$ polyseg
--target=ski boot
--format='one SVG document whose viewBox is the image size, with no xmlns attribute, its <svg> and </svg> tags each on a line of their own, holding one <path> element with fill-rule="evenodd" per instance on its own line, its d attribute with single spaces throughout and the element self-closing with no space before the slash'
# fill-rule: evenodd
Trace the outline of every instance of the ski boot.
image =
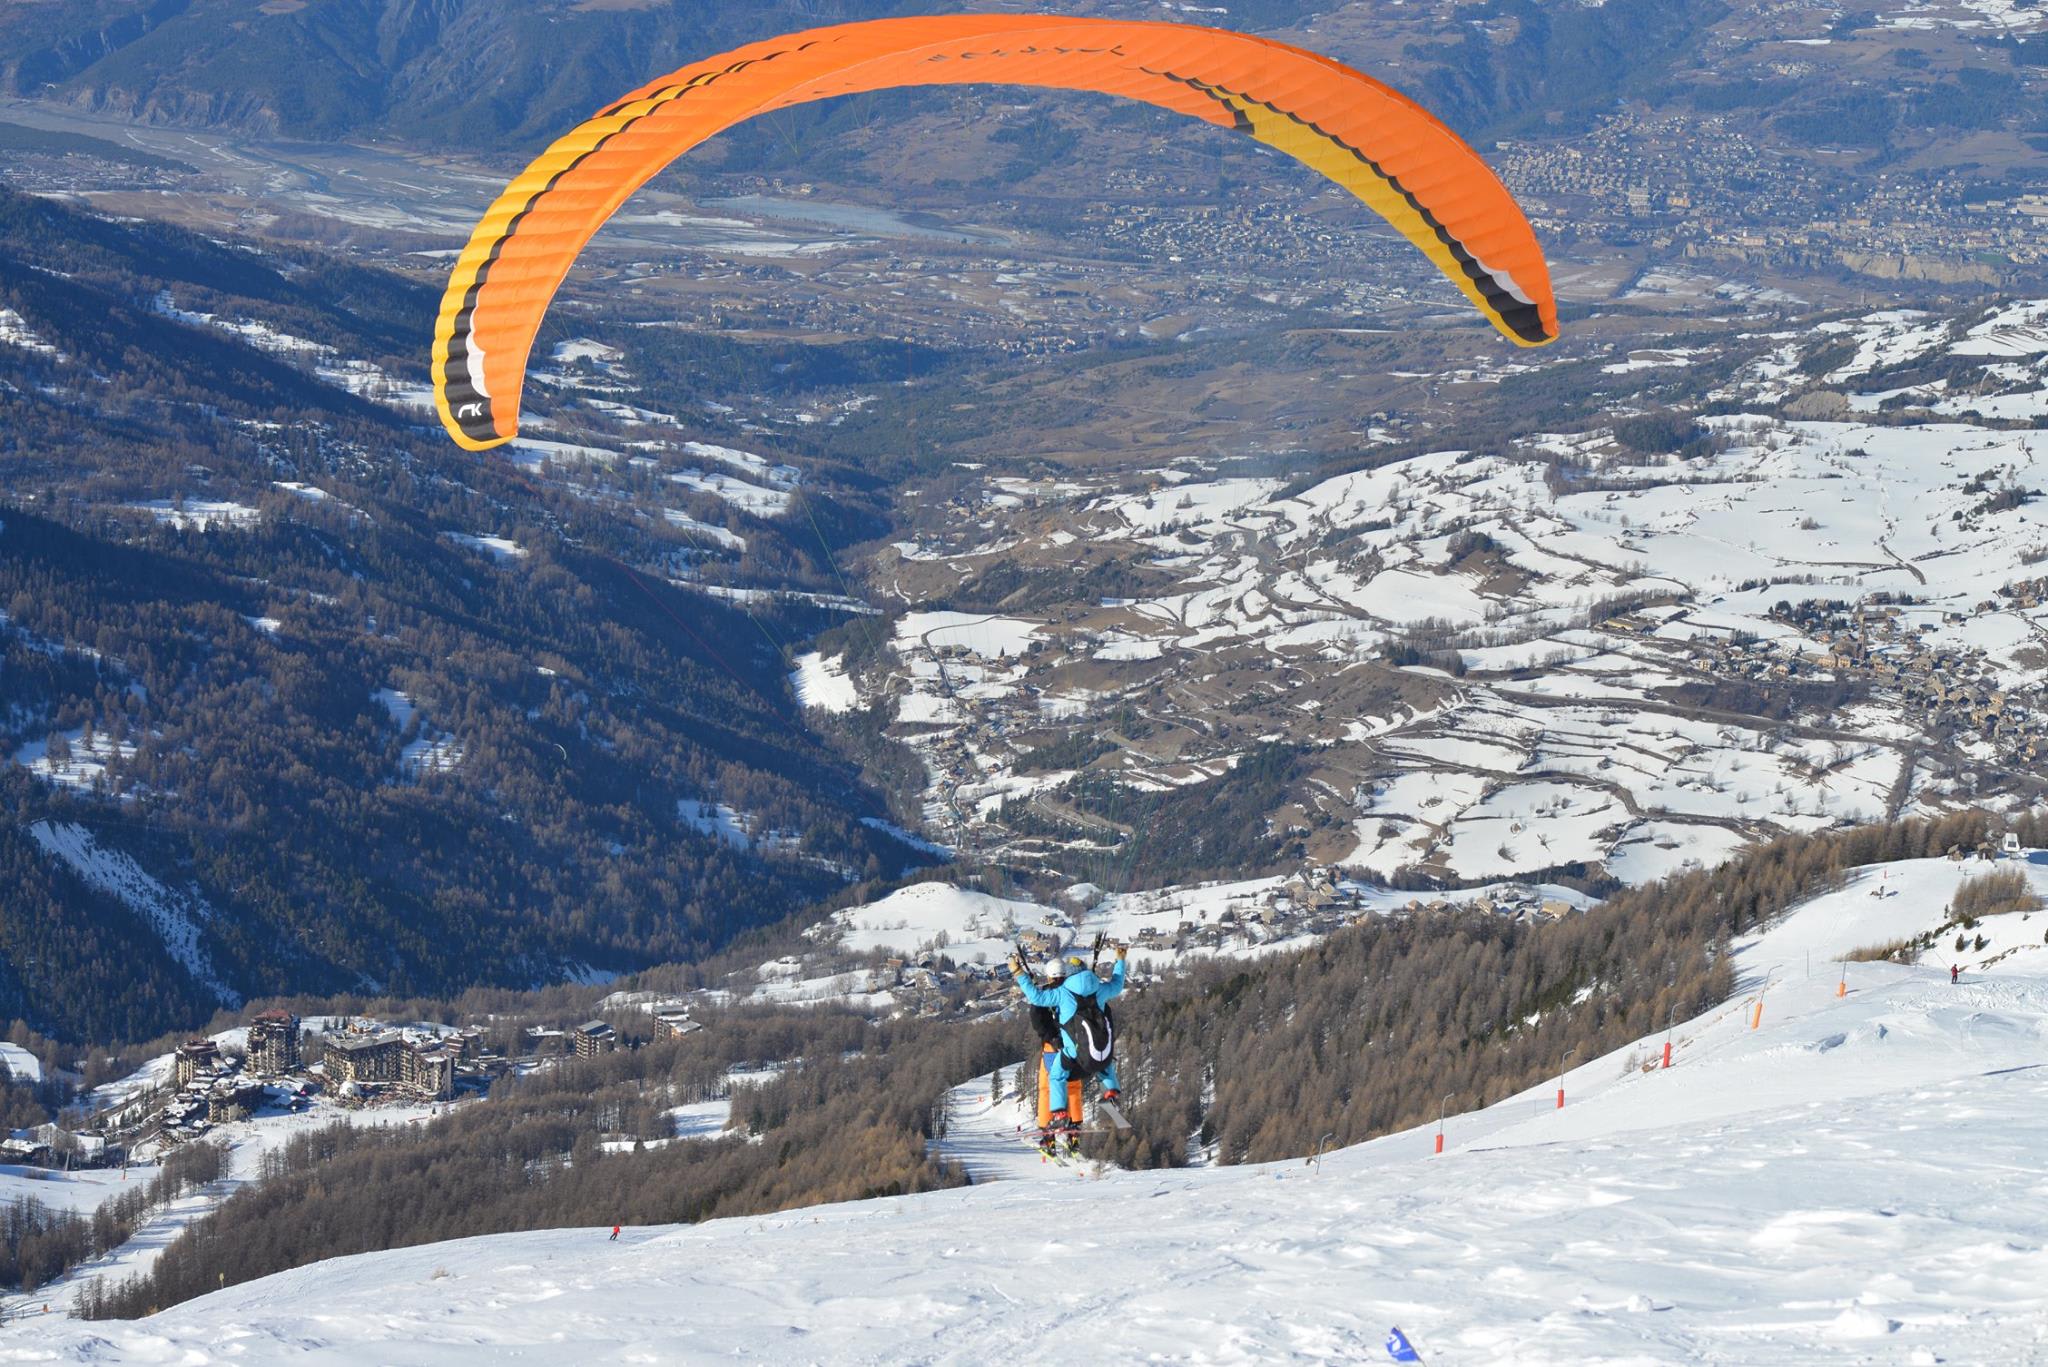
<svg viewBox="0 0 2048 1367">
<path fill-rule="evenodd" d="M 1037 1146 L 1043 1160 L 1055 1160 L 1059 1157 L 1058 1130 L 1055 1126 L 1040 1129 Z"/>
<path fill-rule="evenodd" d="M 1081 1127 L 1077 1121 L 1069 1119 L 1063 1125 L 1065 1155 L 1069 1157 L 1079 1156 L 1081 1151 Z"/>
</svg>

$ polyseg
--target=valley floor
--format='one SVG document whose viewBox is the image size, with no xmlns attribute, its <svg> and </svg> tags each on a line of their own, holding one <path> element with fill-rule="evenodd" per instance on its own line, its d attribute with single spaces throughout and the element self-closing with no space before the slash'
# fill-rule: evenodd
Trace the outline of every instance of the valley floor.
<svg viewBox="0 0 2048 1367">
<path fill-rule="evenodd" d="M 1943 956 L 1920 966 L 1849 964 L 1843 997 L 1832 954 L 1938 922 L 1958 871 L 1923 861 L 1865 873 L 1740 948 L 1744 997 L 1764 992 L 1761 1026 L 1743 999 L 1676 1028 L 1673 1069 L 1655 1068 L 1661 1037 L 1572 1069 L 1558 1110 L 1554 1083 L 1449 1122 L 1442 1158 L 1428 1129 L 1398 1134 L 1306 1164 L 1000 1180 L 942 1193 L 606 1237 L 606 1230 L 562 1230 L 463 1241 L 321 1264 L 220 1293 L 139 1323 L 56 1324 L 0 1337 L 0 1362 L 268 1363 L 709 1362 L 980 1363 L 1057 1356 L 1201 1363 L 1381 1361 L 1388 1327 L 1399 1324 L 1431 1364 L 2048 1363 L 2048 951 L 2048 914 L 1997 918 L 1953 986 Z"/>
</svg>

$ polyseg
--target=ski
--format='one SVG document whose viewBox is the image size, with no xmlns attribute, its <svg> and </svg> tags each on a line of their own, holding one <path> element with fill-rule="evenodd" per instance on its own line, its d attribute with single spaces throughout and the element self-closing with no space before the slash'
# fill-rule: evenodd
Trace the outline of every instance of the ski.
<svg viewBox="0 0 2048 1367">
<path fill-rule="evenodd" d="M 1094 1105 L 1098 1116 L 1106 1118 L 1116 1131 L 1129 1131 L 1131 1127 L 1130 1123 L 1116 1103 L 1098 1099 Z"/>
</svg>

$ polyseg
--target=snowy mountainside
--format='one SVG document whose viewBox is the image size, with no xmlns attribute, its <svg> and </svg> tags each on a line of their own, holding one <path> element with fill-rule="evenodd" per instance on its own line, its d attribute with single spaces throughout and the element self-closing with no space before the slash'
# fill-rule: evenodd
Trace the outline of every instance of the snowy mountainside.
<svg viewBox="0 0 2048 1367">
<path fill-rule="evenodd" d="M 2038 912 L 1994 917 L 2016 952 L 1952 986 L 1941 964 L 1850 963 L 1842 996 L 1834 958 L 1875 939 L 1938 927 L 1944 902 L 1980 865 L 1927 860 L 1863 869 L 1738 948 L 1742 997 L 1672 1029 L 1674 1067 L 1660 1069 L 1661 1036 L 1575 1066 L 1554 1083 L 1444 1122 L 1445 1153 L 1436 1157 L 1432 1125 L 1306 1163 L 1146 1172 L 1024 1168 L 1019 1177 L 939 1193 L 628 1233 L 614 1246 L 601 1228 L 511 1234 L 336 1260 L 223 1291 L 137 1323 L 54 1323 L 32 1341 L 0 1341 L 0 1362 L 312 1362 L 657 1361 L 978 1362 L 1057 1323 L 1100 1356 L 1210 1363 L 1380 1361 L 1387 1328 L 1399 1324 L 1433 1364 L 2027 1362 L 2048 1355 L 2048 1201 L 2035 1160 L 2048 1135 L 2040 1054 L 2048 1033 L 2048 961 Z M 2048 890 L 2048 856 L 2023 863 L 2036 891 Z M 1076 1263 L 1092 1268 L 1092 1292 L 1076 1287 Z"/>
<path fill-rule="evenodd" d="M 10 871 L 0 919 L 0 1015 L 68 1039 L 110 1041 L 193 1027 L 221 1004 L 276 993 L 520 987 L 694 957 L 856 880 L 929 863 L 932 852 L 886 826 L 887 801 L 796 719 L 780 646 L 847 615 L 812 601 L 765 601 L 761 578 L 803 593 L 838 581 L 795 569 L 795 521 L 769 515 L 795 496 L 800 470 L 740 449 L 748 439 L 708 420 L 664 445 L 633 445 L 584 397 L 639 398 L 640 359 L 576 338 L 550 348 L 536 382 L 599 430 L 536 414 L 552 441 L 513 460 L 475 461 L 420 424 L 431 288 L 310 245 L 263 247 L 0 189 L 0 431 L 26 456 L 10 465 L 0 556 L 0 859 Z M 852 520 L 819 481 L 804 483 L 803 543 Z M 733 573 L 746 552 L 765 559 L 759 579 Z"/>
<path fill-rule="evenodd" d="M 965 526 L 956 508 L 879 554 L 874 574 L 910 603 L 967 596 L 982 581 L 1025 585 L 986 612 L 908 612 L 897 619 L 892 668 L 856 670 L 823 653 L 799 661 L 807 702 L 834 710 L 880 700 L 927 765 L 927 819 L 952 843 L 1067 868 L 1066 854 L 1129 827 L 1073 786 L 1082 774 L 1127 791 L 1163 792 L 1219 776 L 1264 742 L 1306 747 L 1313 772 L 1270 817 L 1308 859 L 1382 878 L 1404 870 L 1466 881 L 1569 868 L 1641 883 L 1767 836 L 2035 797 L 2048 740 L 2048 533 L 2038 496 L 2048 481 L 2048 307 L 2035 300 L 1945 317 L 1894 311 L 1724 339 L 1695 357 L 1666 352 L 1645 364 L 1700 368 L 1690 405 L 1669 411 L 1616 405 L 1580 427 L 1398 458 L 1311 484 L 1237 475 L 1195 457 L 1131 476 L 985 477 Z M 1062 564 L 1125 564 L 1134 586 L 1114 596 L 1058 591 Z M 1033 839 L 1048 824 L 1070 829 L 1067 851 Z"/>
</svg>

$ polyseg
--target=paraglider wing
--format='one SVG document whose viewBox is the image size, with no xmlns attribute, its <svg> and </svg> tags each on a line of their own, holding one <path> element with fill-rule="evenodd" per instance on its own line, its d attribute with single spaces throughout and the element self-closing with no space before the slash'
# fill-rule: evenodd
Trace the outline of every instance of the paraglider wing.
<svg viewBox="0 0 2048 1367">
<path fill-rule="evenodd" d="M 1557 333 L 1556 307 L 1542 252 L 1514 199 L 1474 152 L 1425 110 L 1394 90 L 1329 58 L 1270 40 L 1191 25 L 1022 15 L 957 15 L 848 23 L 770 39 L 683 68 L 624 97 L 560 138 L 520 174 L 488 209 L 453 269 L 437 325 L 433 365 L 437 405 L 448 432 L 467 449 L 486 450 L 515 436 L 526 360 L 548 303 L 584 244 L 640 186 L 688 149 L 747 118 L 799 104 L 867 91 L 918 85 L 984 83 L 1095 91 L 1138 100 L 1243 132 L 1288 154 L 1357 195 L 1425 253 L 1497 329 L 1520 345 L 1542 345 Z"/>
</svg>

